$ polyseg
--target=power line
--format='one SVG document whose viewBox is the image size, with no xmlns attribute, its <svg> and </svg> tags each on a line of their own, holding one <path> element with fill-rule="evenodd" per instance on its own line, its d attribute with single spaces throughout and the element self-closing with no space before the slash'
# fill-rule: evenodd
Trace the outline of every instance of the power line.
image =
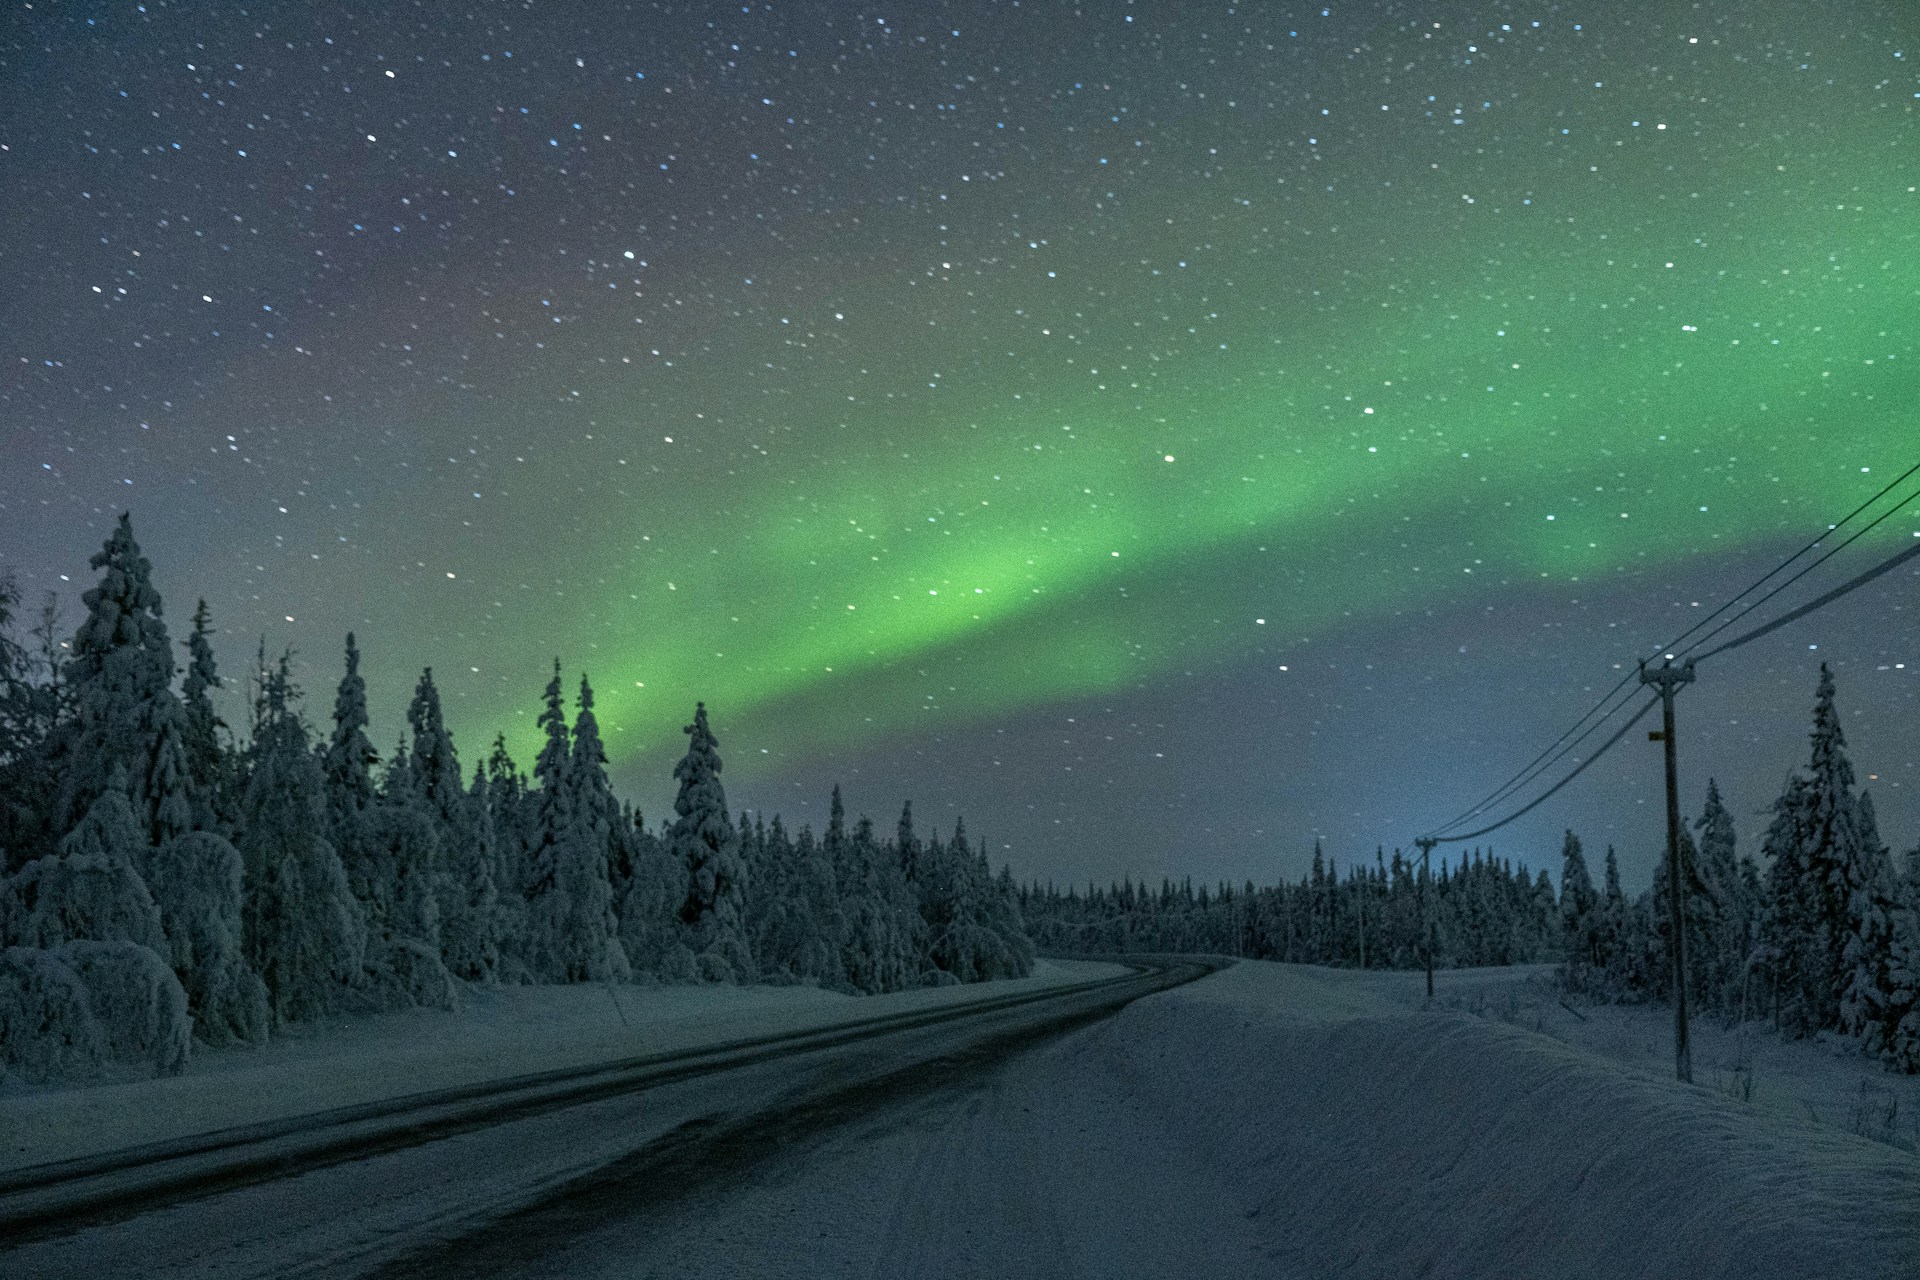
<svg viewBox="0 0 1920 1280">
<path fill-rule="evenodd" d="M 1528 813 L 1569 783 L 1610 749 L 1661 700 L 1657 697 L 1650 699 L 1597 750 L 1557 783 L 1531 802 L 1499 821 L 1474 831 L 1452 836 L 1432 837 L 1440 843 L 1459 842 L 1487 834 L 1514 821 Z"/>
<path fill-rule="evenodd" d="M 1696 641 L 1689 648 L 1697 648 L 1739 621 L 1846 548 L 1890 517 L 1900 512 L 1912 498 L 1920 497 L 1919 490 L 1847 537 L 1821 557 L 1805 566 L 1791 577 L 1776 586 L 1747 608 L 1727 619 Z M 1790 617 L 1805 616 L 1802 612 Z"/>
<path fill-rule="evenodd" d="M 1699 662 L 1763 636 L 1811 613 L 1906 562 L 1920 555 L 1920 541 L 1915 541 L 1910 547 L 1851 580 L 1773 621 L 1761 626 L 1696 657 L 1692 661 Z"/>
<path fill-rule="evenodd" d="M 1605 712 L 1577 737 L 1572 736 L 1634 678 L 1630 671 L 1592 707 L 1580 717 L 1557 739 L 1540 752 L 1517 773 L 1493 792 L 1449 821 L 1433 829 L 1429 834 L 1438 834 L 1480 815 L 1522 787 L 1589 736 L 1625 705 L 1625 700 Z"/>
<path fill-rule="evenodd" d="M 1756 590 L 1768 580 L 1785 569 L 1796 560 L 1813 550 L 1829 537 L 1876 503 L 1903 482 L 1920 471 L 1920 461 L 1916 463 L 1850 512 L 1839 521 L 1830 525 L 1825 532 L 1817 536 L 1740 592 L 1729 598 L 1711 613 L 1697 620 L 1692 627 L 1661 648 L 1660 654 L 1674 653 L 1676 646 L 1738 602 L 1742 598 Z M 1765 602 L 1765 598 L 1755 603 L 1736 617 L 1744 615 Z M 1704 637 L 1691 647 L 1696 647 L 1710 637 Z M 1904 498 L 1893 510 L 1905 505 Z M 1884 513 L 1875 523 L 1886 517 Z"/>
<path fill-rule="evenodd" d="M 1635 676 L 1629 672 L 1561 735 L 1488 796 L 1428 834 L 1448 842 L 1468 839 L 1509 823 L 1564 786 L 1625 733 L 1624 727 L 1594 755 L 1529 805 L 1488 828 L 1464 835 L 1442 836 L 1438 835 L 1484 812 L 1521 789 L 1571 751 L 1625 707 L 1630 698 L 1602 710 Z M 1812 550 L 1920 470 L 1919 461 L 1812 540 L 1658 650 L 1671 655 L 1682 642 Z M 1919 545 L 1836 590 L 1766 626 L 1712 650 L 1708 657 L 1782 627 L 1881 575 L 1920 552 Z M 1825 554 L 1689 646 L 1697 647 L 1758 608 L 1904 507 L 1910 499 L 1903 499 Z M 1628 727 L 1645 714 L 1644 706 Z M 1592 724 L 1580 728 L 1597 715 Z"/>
</svg>

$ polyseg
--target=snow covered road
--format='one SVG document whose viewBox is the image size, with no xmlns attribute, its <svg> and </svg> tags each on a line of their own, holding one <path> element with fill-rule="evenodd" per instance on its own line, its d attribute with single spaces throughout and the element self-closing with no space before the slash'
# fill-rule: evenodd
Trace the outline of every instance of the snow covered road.
<svg viewBox="0 0 1920 1280">
<path fill-rule="evenodd" d="M 689 1148 L 742 1155 L 841 1120 L 882 1100 L 986 1069 L 1012 1049 L 1108 1014 L 1128 1001 L 1206 972 L 1207 965 L 1182 964 L 1062 988 L 972 1000 L 959 1007 L 911 1011 L 864 1025 L 847 1025 L 638 1066 L 609 1086 L 599 1072 L 579 1081 L 579 1098 L 528 1105 L 516 1089 L 498 1097 L 444 1103 L 345 1123 L 301 1125 L 252 1143 L 157 1162 L 105 1161 L 105 1171 L 83 1173 L 77 1198 L 68 1187 L 21 1187 L 0 1201 L 0 1217 L 42 1238 L 0 1255 L 0 1272 L 37 1276 L 356 1275 L 401 1256 L 393 1274 L 472 1274 L 490 1267 L 487 1222 L 509 1222 L 515 1252 L 545 1252 L 594 1222 L 643 1210 L 662 1170 L 685 1162 Z M 50 1214 L 34 1203 L 35 1195 L 55 1200 Z M 166 1173 L 174 1163 L 186 1164 L 183 1178 Z M 73 1232 L 92 1216 L 110 1220 Z M 143 1203 L 141 1186 L 157 1188 Z"/>
</svg>

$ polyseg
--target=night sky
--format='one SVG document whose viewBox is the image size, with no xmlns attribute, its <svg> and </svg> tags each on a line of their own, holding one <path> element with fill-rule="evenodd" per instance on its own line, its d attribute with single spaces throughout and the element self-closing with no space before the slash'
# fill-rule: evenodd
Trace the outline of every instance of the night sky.
<svg viewBox="0 0 1920 1280">
<path fill-rule="evenodd" d="M 958 814 L 1022 877 L 1298 877 L 1318 836 L 1341 864 L 1448 819 L 1506 778 L 1633 665 L 1920 458 L 1919 16 L 1909 3 L 1558 4 L 956 3 L 94 4 L 15 1 L 0 21 L 0 566 L 77 617 L 88 557 L 128 509 L 180 635 L 204 594 L 232 677 L 259 643 L 295 647 L 311 718 L 324 723 L 349 628 L 365 650 L 377 744 L 392 744 L 419 668 L 432 665 L 468 768 L 502 728 L 526 764 L 551 660 L 592 675 L 619 790 L 660 818 L 696 697 L 713 715 L 732 803 L 820 824 L 831 783 L 885 824 L 909 796 L 924 821 Z M 1805 742 L 1819 661 L 1832 662 L 1853 754 L 1896 849 L 1920 840 L 1920 579 L 1904 568 L 1798 625 L 1706 664 L 1679 701 L 1684 807 L 1716 776 L 1749 843 Z M 1561 828 L 1618 848 L 1629 888 L 1645 884 L 1664 835 L 1658 750 L 1638 730 L 1559 797 L 1489 840 L 1498 853 L 1557 868 Z M 1755 621 L 1886 557 L 1920 532 L 1912 501 Z"/>
</svg>

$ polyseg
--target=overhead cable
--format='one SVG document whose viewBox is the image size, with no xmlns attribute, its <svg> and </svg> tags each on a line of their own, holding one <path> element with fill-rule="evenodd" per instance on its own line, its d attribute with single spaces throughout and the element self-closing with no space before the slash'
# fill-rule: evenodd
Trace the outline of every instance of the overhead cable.
<svg viewBox="0 0 1920 1280">
<path fill-rule="evenodd" d="M 1452 836 L 1434 837 L 1437 843 L 1454 843 L 1485 835 L 1518 819 L 1545 801 L 1570 782 L 1609 750 L 1661 700 L 1656 697 L 1649 700 L 1592 755 L 1588 757 L 1552 787 L 1531 802 L 1497 822 L 1474 831 Z"/>
</svg>

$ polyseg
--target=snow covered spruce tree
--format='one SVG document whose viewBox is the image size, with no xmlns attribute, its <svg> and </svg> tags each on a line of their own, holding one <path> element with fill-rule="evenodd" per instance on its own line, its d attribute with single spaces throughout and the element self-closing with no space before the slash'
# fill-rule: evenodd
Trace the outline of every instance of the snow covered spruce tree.
<svg viewBox="0 0 1920 1280">
<path fill-rule="evenodd" d="M 1904 870 L 1897 883 L 1889 955 L 1889 1002 L 1887 1016 L 1892 1027 L 1887 1036 L 1886 1054 L 1891 1067 L 1909 1073 L 1920 1073 L 1920 847 L 1906 854 Z"/>
<path fill-rule="evenodd" d="M 71 690 L 70 713 L 51 736 L 56 816 L 86 803 L 85 815 L 61 843 L 61 858 L 41 861 L 40 868 L 51 876 L 31 891 L 43 906 L 34 928 L 44 939 L 48 905 L 77 892 L 94 898 L 95 919 L 67 932 L 75 940 L 131 942 L 151 950 L 170 969 L 204 1036 L 213 1041 L 260 1035 L 259 986 L 236 952 L 238 896 L 230 881 L 235 851 L 216 835 L 187 839 L 197 827 L 217 826 L 216 793 L 225 750 L 213 736 L 218 720 L 195 722 L 171 688 L 173 663 L 159 596 L 125 515 L 92 563 L 103 576 L 83 597 L 89 612 L 71 641 L 72 658 L 61 668 Z M 119 970 L 132 975 L 130 991 L 172 1004 L 171 990 L 147 980 L 143 958 L 115 960 L 96 949 L 86 967 L 95 986 Z M 187 686 L 205 711 L 206 691 L 217 680 L 206 645 L 207 616 L 199 609 Z M 106 927 L 97 914 L 110 901 L 125 909 L 118 924 Z M 195 747 L 207 776 L 204 786 L 195 771 Z"/>
<path fill-rule="evenodd" d="M 276 1023 L 310 1019 L 346 1006 L 349 990 L 360 980 L 365 940 L 365 913 L 348 886 L 347 875 L 329 839 L 325 776 L 297 708 L 298 693 L 289 678 L 290 657 L 283 656 L 275 666 L 263 668 L 248 782 L 241 805 L 239 840 L 246 886 L 245 937 L 248 961 L 265 983 L 271 1012 Z"/>
<path fill-rule="evenodd" d="M 871 820 L 862 815 L 845 841 L 842 909 L 850 908 L 846 955 L 850 984 L 864 992 L 882 992 L 904 989 L 919 980 L 924 926 L 919 917 L 917 895 L 910 899 L 896 854 L 877 840 Z"/>
<path fill-rule="evenodd" d="M 668 834 L 668 850 L 686 868 L 687 890 L 679 915 L 690 932 L 689 944 L 704 979 L 711 981 L 750 981 L 757 972 L 746 937 L 743 905 L 744 873 L 720 775 L 722 765 L 703 702 L 697 704 L 694 722 L 684 728 L 690 739 L 688 750 L 673 772 L 679 786 L 674 806 L 677 817 Z"/>
<path fill-rule="evenodd" d="M 1601 961 L 1596 897 L 1579 837 L 1569 828 L 1564 834 L 1559 902 L 1563 984 L 1571 991 L 1586 991 L 1593 987 Z"/>
<path fill-rule="evenodd" d="M 767 949 L 756 953 L 766 970 L 780 979 L 837 988 L 845 982 L 841 943 L 845 928 L 833 864 L 808 827 L 790 839 L 777 814 L 768 825 L 765 856 L 773 877 L 770 887 L 755 886 L 756 895 L 779 895 L 780 909 L 767 915 L 766 931 L 753 939 L 755 946 Z"/>
<path fill-rule="evenodd" d="M 865 841 L 856 842 L 847 832 L 841 790 L 836 784 L 831 793 L 829 819 L 822 847 L 834 868 L 836 893 L 844 919 L 840 959 L 845 987 L 856 992 L 875 992 L 890 989 L 885 981 L 891 952 L 887 913 L 873 874 L 874 850 L 870 826 Z"/>
<path fill-rule="evenodd" d="M 1704 810 L 1693 826 L 1699 833 L 1696 868 L 1698 879 L 1689 902 L 1691 932 L 1688 939 L 1692 994 L 1706 1006 L 1737 1017 L 1749 1006 L 1752 993 L 1749 978 L 1757 934 L 1759 898 L 1758 871 L 1751 858 L 1740 858 L 1733 819 L 1723 801 L 1715 781 L 1710 778 Z"/>
<path fill-rule="evenodd" d="M 576 704 L 577 712 L 573 728 L 569 770 L 575 826 L 582 840 L 602 857 L 609 886 L 625 878 L 632 851 L 625 837 L 631 823 L 612 791 L 606 769 L 607 759 L 594 708 L 594 696 L 588 676 L 583 672 Z"/>
<path fill-rule="evenodd" d="M 193 807 L 183 708 L 171 685 L 175 665 L 158 592 L 151 583 L 151 566 L 134 539 L 129 518 L 124 512 L 103 548 L 88 563 L 103 572 L 100 581 L 82 595 L 88 614 L 73 637 L 65 674 L 73 709 L 55 743 L 55 827 L 64 831 L 78 822 L 105 787 L 115 767 L 126 769 L 135 815 L 149 846 L 193 829 Z"/>
<path fill-rule="evenodd" d="M 528 961 L 535 980 L 555 982 L 625 980 L 631 976 L 631 967 L 619 941 L 605 841 L 596 840 L 596 815 L 589 812 L 582 823 L 575 767 L 565 715 L 558 659 L 545 695 L 546 705 L 537 723 L 546 731 L 546 742 L 534 765 L 538 787 L 529 895 Z"/>
<path fill-rule="evenodd" d="M 31 646 L 16 633 L 16 611 L 21 600 L 17 583 L 10 574 L 0 572 L 0 874 L 10 873 L 33 859 L 55 853 L 58 833 L 53 830 L 51 807 L 52 792 L 51 745 L 64 714 L 64 651 L 54 638 L 56 627 L 50 595 L 41 633 L 28 637 L 41 643 Z"/>
<path fill-rule="evenodd" d="M 182 1067 L 192 1040 L 186 993 L 166 961 L 167 945 L 160 912 L 134 862 L 151 851 L 127 798 L 125 769 L 116 768 L 77 826 L 61 840 L 59 854 L 29 862 L 3 886 L 6 953 L 0 971 L 0 1060 L 32 1076 L 67 1070 L 85 1073 L 110 1060 L 148 1062 L 162 1074 Z"/>
<path fill-rule="evenodd" d="M 529 883 L 531 847 L 534 836 L 534 801 L 527 781 L 508 751 L 504 734 L 497 734 L 481 778 L 479 769 L 471 792 L 485 796 L 494 848 L 497 922 L 495 930 L 499 943 L 501 980 L 511 982 L 532 981 L 527 952 L 529 922 L 527 896 Z"/>
<path fill-rule="evenodd" d="M 271 1025 L 266 987 L 247 962 L 244 944 L 244 876 L 242 855 L 226 838 L 211 831 L 194 831 L 174 838 L 152 853 L 153 878 L 166 944 L 165 954 L 184 989 L 195 1033 L 205 1042 L 217 1046 L 238 1041 L 263 1042 Z"/>
<path fill-rule="evenodd" d="M 1837 711 L 1832 673 L 1823 662 L 1816 696 L 1811 758 L 1806 775 L 1794 774 L 1777 803 L 1763 849 L 1770 857 L 1765 943 L 1777 992 L 1778 1017 L 1784 1029 L 1799 1035 L 1843 1027 L 1883 1043 L 1880 1012 L 1894 1005 L 1893 979 L 1883 958 L 1891 950 L 1892 876 L 1887 854 L 1854 792 L 1855 778 Z"/>
<path fill-rule="evenodd" d="M 212 626 L 208 604 L 201 598 L 192 617 L 193 628 L 186 642 L 188 663 L 181 691 L 184 720 L 182 736 L 189 778 L 193 829 L 225 835 L 231 835 L 238 783 L 234 754 L 227 739 L 228 727 L 212 705 L 211 693 L 222 685 L 211 644 Z"/>
<path fill-rule="evenodd" d="M 160 912 L 138 867 L 150 852 L 126 794 L 126 771 L 116 768 L 77 826 L 61 840 L 58 855 L 33 861 L 11 878 L 10 941 L 19 945 L 50 949 L 72 939 L 130 941 L 164 954 L 166 947 Z"/>
<path fill-rule="evenodd" d="M 409 776 L 418 805 L 434 825 L 440 857 L 432 872 L 438 906 L 443 960 L 451 972 L 470 981 L 494 981 L 499 956 L 497 894 L 490 822 L 483 822 L 464 784 L 453 742 L 445 725 L 437 688 L 428 667 L 421 675 L 406 716 L 413 735 Z"/>
</svg>

